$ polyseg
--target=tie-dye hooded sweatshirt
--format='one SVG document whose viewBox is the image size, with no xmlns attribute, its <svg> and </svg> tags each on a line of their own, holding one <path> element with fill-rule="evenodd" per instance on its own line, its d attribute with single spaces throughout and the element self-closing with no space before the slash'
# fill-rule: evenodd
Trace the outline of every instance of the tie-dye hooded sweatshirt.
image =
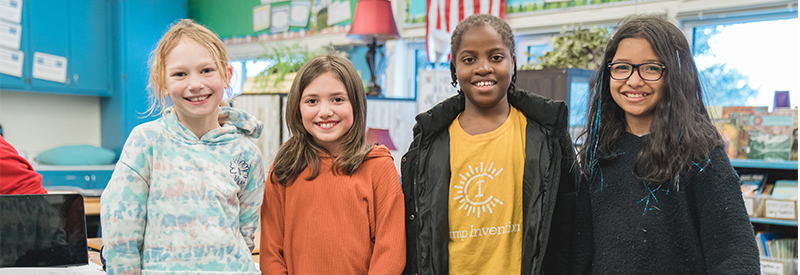
<svg viewBox="0 0 800 275">
<path fill-rule="evenodd" d="M 265 172 L 260 151 L 248 137 L 258 138 L 263 124 L 243 111 L 230 108 L 220 108 L 220 116 L 227 116 L 223 127 L 212 130 L 199 139 L 178 121 L 176 114 L 169 109 L 162 118 L 135 127 L 126 142 L 112 177 L 101 198 L 102 235 L 104 246 L 103 252 L 107 274 L 260 274 L 251 256 L 263 197 Z"/>
</svg>

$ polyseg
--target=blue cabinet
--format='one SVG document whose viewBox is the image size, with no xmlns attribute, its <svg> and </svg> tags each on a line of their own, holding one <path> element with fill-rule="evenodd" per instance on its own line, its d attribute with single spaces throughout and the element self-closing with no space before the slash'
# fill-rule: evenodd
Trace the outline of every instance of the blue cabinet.
<svg viewBox="0 0 800 275">
<path fill-rule="evenodd" d="M 179 19 L 188 17 L 187 4 L 185 0 L 148 0 L 126 1 L 118 0 L 112 1 L 112 21 L 115 26 L 114 32 L 115 50 L 113 79 L 115 84 L 112 97 L 101 98 L 101 137 L 102 147 L 113 150 L 119 155 L 126 139 L 134 127 L 142 123 L 156 119 L 154 117 L 144 117 L 143 113 L 148 110 L 149 92 L 147 88 L 149 73 L 148 61 L 150 54 L 156 47 L 159 40 L 169 28 L 171 24 Z"/>
<path fill-rule="evenodd" d="M 0 75 L 0 89 L 6 90 L 101 96 L 108 96 L 112 95 L 111 53 L 111 3 L 107 1 L 74 1 L 39 0 L 23 2 L 21 26 L 22 30 L 20 49 L 24 54 L 22 77 Z M 66 81 L 63 83 L 34 78 L 32 74 L 35 52 L 43 53 L 67 58 Z"/>
<path fill-rule="evenodd" d="M 114 165 L 88 166 L 42 166 L 33 167 L 37 172 L 42 175 L 42 184 L 46 189 L 50 189 L 54 187 L 75 187 L 86 190 L 97 189 L 104 189 L 110 180 L 115 167 Z"/>
</svg>

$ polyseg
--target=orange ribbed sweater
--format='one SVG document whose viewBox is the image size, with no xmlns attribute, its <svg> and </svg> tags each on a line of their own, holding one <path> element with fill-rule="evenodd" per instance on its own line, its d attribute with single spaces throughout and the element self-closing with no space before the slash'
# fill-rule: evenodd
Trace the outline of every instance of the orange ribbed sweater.
<svg viewBox="0 0 800 275">
<path fill-rule="evenodd" d="M 263 274 L 401 274 L 405 264 L 404 200 L 398 174 L 388 149 L 384 146 L 375 146 L 366 159 L 352 176 L 339 174 L 335 176 L 331 171 L 331 157 L 321 157 L 319 176 L 311 181 L 304 180 L 310 175 L 310 167 L 303 171 L 292 185 L 286 187 L 268 179 L 261 211 L 261 222 L 260 267 Z"/>
</svg>

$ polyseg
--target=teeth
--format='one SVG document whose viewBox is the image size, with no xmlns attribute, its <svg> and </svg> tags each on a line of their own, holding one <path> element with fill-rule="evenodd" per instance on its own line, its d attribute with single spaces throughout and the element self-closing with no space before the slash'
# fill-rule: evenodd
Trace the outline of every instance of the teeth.
<svg viewBox="0 0 800 275">
<path fill-rule="evenodd" d="M 211 95 L 207 95 L 207 96 L 198 97 L 188 98 L 189 101 L 196 102 L 201 101 L 206 99 Z"/>
<path fill-rule="evenodd" d="M 475 86 L 481 87 L 485 87 L 494 85 L 494 82 L 488 81 L 487 81 L 476 82 Z"/>
<path fill-rule="evenodd" d="M 631 93 L 625 95 L 630 98 L 641 98 L 646 96 L 643 94 L 629 94 Z"/>
<path fill-rule="evenodd" d="M 336 124 L 334 123 L 322 123 L 324 124 L 320 124 L 318 125 L 322 128 L 330 128 L 334 126 Z"/>
</svg>

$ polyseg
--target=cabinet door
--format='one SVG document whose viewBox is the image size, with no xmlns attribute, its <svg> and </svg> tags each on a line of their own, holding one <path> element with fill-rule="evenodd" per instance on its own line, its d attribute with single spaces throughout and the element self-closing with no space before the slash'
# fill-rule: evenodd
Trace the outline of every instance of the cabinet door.
<svg viewBox="0 0 800 275">
<path fill-rule="evenodd" d="M 95 170 L 97 171 L 92 171 L 90 176 L 92 181 L 90 185 L 91 190 L 92 189 L 105 189 L 113 174 L 114 170 Z"/>
<path fill-rule="evenodd" d="M 25 86 L 24 77 L 26 77 L 25 70 L 26 72 L 24 65 L 23 68 L 22 75 L 19 77 L 14 76 L 0 73 L 0 90 L 24 90 L 26 85 Z M 23 52 L 23 54 L 13 53 L 8 57 L 17 60 L 23 60 L 23 64 L 25 59 L 32 58 Z M 24 41 L 24 33 L 21 43 L 21 48 L 26 44 Z M 5 57 L 0 57 L 1 58 Z"/>
<path fill-rule="evenodd" d="M 111 95 L 112 84 L 111 53 L 110 32 L 111 10 L 108 1 L 69 1 L 70 27 L 70 46 L 68 75 L 70 91 L 75 94 L 98 95 Z"/>
<path fill-rule="evenodd" d="M 20 50 L 24 52 L 23 77 L 0 75 L 0 88 L 12 90 L 83 95 L 108 96 L 112 94 L 112 63 L 111 5 L 110 1 L 24 1 L 21 23 L 22 35 Z M 66 78 L 64 83 L 41 79 L 33 78 L 33 65 L 39 62 L 33 58 L 36 52 L 67 58 L 66 71 Z"/>
<path fill-rule="evenodd" d="M 36 171 L 43 176 L 42 180 L 42 184 L 46 189 L 55 186 L 68 186 L 77 187 L 83 189 L 90 189 L 90 185 L 91 179 L 90 175 L 85 171 Z"/>
<path fill-rule="evenodd" d="M 39 52 L 68 58 L 67 67 L 70 67 L 74 61 L 69 58 L 70 51 L 69 6 L 72 1 L 25 1 L 23 5 L 27 5 L 27 13 L 23 15 L 23 35 L 28 35 L 29 44 L 25 52 L 25 65 L 24 70 L 32 70 L 33 66 L 38 60 L 34 60 L 34 52 Z M 34 91 L 49 92 L 67 92 L 69 83 L 69 77 L 67 77 L 67 82 L 63 83 L 34 78 L 30 75 L 29 89 Z"/>
<path fill-rule="evenodd" d="M 0 90 L 22 90 L 25 88 L 25 84 L 24 80 L 26 76 L 26 71 L 24 65 L 25 59 L 29 59 L 33 57 L 26 54 L 25 50 L 28 45 L 27 39 L 30 36 L 25 33 L 26 28 L 22 26 L 22 21 L 20 24 L 7 22 L 0 22 L 0 26 L 6 27 L 8 28 L 7 33 L 16 32 L 21 34 L 19 48 L 18 50 L 8 49 L 3 49 L 3 54 L 0 58 L 1 59 L 9 58 L 12 62 L 23 62 L 23 68 L 20 76 L 14 76 L 0 73 Z M 23 6 L 22 15 L 26 12 L 25 6 Z"/>
</svg>

